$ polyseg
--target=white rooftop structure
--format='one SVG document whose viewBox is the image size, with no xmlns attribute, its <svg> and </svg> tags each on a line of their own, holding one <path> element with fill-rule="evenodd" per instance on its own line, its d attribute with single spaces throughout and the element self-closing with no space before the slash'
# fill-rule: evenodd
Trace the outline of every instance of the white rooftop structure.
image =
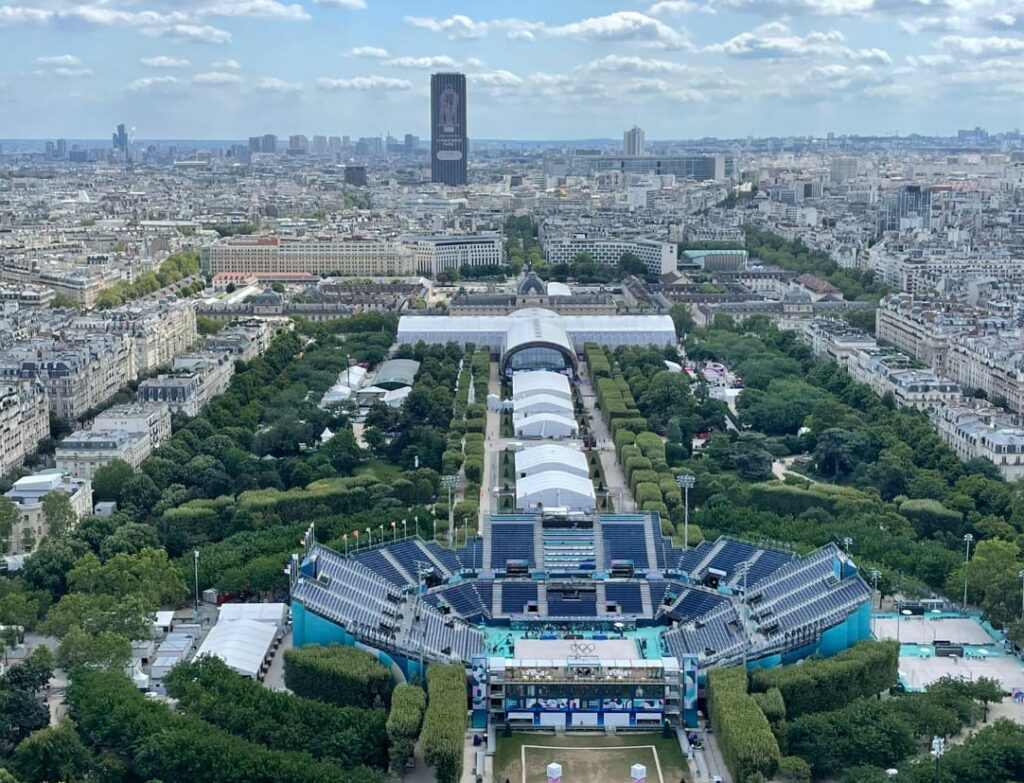
<svg viewBox="0 0 1024 783">
<path fill-rule="evenodd" d="M 247 619 L 218 622 L 209 633 L 195 656 L 211 655 L 220 658 L 232 669 L 243 676 L 255 679 L 259 674 L 279 629 L 275 624 Z"/>
<path fill-rule="evenodd" d="M 514 419 L 514 429 L 516 437 L 557 438 L 575 437 L 579 431 L 578 424 L 574 418 L 554 413 L 537 413 L 520 418 Z"/>
<path fill-rule="evenodd" d="M 528 395 L 524 398 L 513 400 L 514 414 L 518 418 L 538 413 L 560 413 L 572 418 L 574 407 L 572 401 L 557 395 L 539 393 Z"/>
<path fill-rule="evenodd" d="M 547 471 L 559 471 L 576 475 L 585 478 L 589 478 L 589 469 L 586 457 L 583 453 L 573 448 L 556 444 L 543 444 L 524 449 L 515 454 L 515 468 L 517 477 L 528 476 Z"/>
<path fill-rule="evenodd" d="M 573 399 L 568 378 L 562 374 L 549 371 L 527 371 L 514 374 L 512 378 L 512 395 L 514 400 L 518 400 L 534 394 L 542 394 L 558 396 L 568 400 Z"/>
<path fill-rule="evenodd" d="M 219 609 L 219 622 L 247 620 L 257 622 L 272 623 L 282 627 L 287 616 L 288 606 L 284 603 L 224 603 Z"/>
<path fill-rule="evenodd" d="M 571 511 L 588 511 L 596 508 L 596 497 L 593 485 L 589 478 L 558 470 L 547 470 L 516 480 L 516 505 L 519 510 L 532 510 L 540 508 L 565 508 Z"/>
</svg>

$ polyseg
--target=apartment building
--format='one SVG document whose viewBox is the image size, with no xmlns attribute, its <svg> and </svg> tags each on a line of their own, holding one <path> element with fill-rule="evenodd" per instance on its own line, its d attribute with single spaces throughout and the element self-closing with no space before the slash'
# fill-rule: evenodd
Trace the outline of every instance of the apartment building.
<svg viewBox="0 0 1024 783">
<path fill-rule="evenodd" d="M 196 324 L 195 302 L 172 297 L 158 302 L 133 303 L 114 310 L 79 317 L 72 320 L 70 327 L 77 332 L 90 335 L 100 333 L 124 335 L 132 339 L 134 358 L 134 371 L 139 375 L 150 373 L 158 368 L 169 366 L 175 357 L 193 347 L 198 339 Z"/>
<path fill-rule="evenodd" d="M 415 274 L 416 264 L 414 251 L 402 243 L 390 239 L 361 237 L 319 238 L 265 237 L 233 237 L 225 238 L 201 250 L 201 265 L 205 274 L 236 273 L 252 274 L 258 278 L 283 273 L 303 273 L 324 276 L 331 275 L 354 276 L 407 276 Z"/>
<path fill-rule="evenodd" d="M 190 417 L 197 416 L 205 402 L 202 397 L 203 381 L 201 375 L 195 371 L 170 374 L 161 374 L 153 378 L 144 380 L 138 387 L 137 396 L 140 403 L 165 404 L 172 414 L 183 414 Z"/>
<path fill-rule="evenodd" d="M 407 235 L 400 240 L 406 245 L 412 248 L 415 254 L 415 265 L 418 273 L 436 279 L 440 273 L 449 270 L 457 270 L 464 266 L 499 266 L 504 264 L 504 237 L 497 233 L 480 233 L 475 234 Z"/>
<path fill-rule="evenodd" d="M 624 254 L 629 253 L 638 256 L 650 273 L 658 276 L 676 271 L 679 263 L 678 244 L 650 239 L 634 239 L 607 237 L 588 237 L 582 234 L 570 236 L 561 236 L 543 237 L 542 248 L 548 262 L 552 264 L 569 264 L 581 253 L 586 253 L 598 264 L 616 266 Z"/>
<path fill-rule="evenodd" d="M 35 450 L 40 442 L 49 436 L 49 402 L 45 387 L 36 380 L 24 380 L 0 384 L 0 475 L 5 475 L 20 465 L 26 456 Z"/>
<path fill-rule="evenodd" d="M 43 511 L 43 499 L 52 492 L 59 491 L 68 494 L 76 520 L 92 512 L 92 483 L 87 479 L 65 475 L 58 470 L 47 470 L 18 480 L 6 496 L 16 504 L 18 516 L 7 545 L 7 555 L 30 555 L 49 533 Z"/>
<path fill-rule="evenodd" d="M 129 403 L 111 407 L 101 413 L 93 420 L 92 429 L 104 431 L 119 431 L 148 434 L 153 449 L 167 441 L 172 434 L 170 411 L 165 405 Z"/>
<path fill-rule="evenodd" d="M 1024 478 L 1024 430 L 1002 410 L 977 400 L 965 401 L 959 404 L 947 406 L 933 413 L 932 420 L 939 435 L 963 461 L 978 458 L 985 459 L 993 463 L 1006 481 L 1011 482 Z"/>
<path fill-rule="evenodd" d="M 62 440 L 55 450 L 55 461 L 57 469 L 70 475 L 92 480 L 98 469 L 116 459 L 122 460 L 134 468 L 138 468 L 151 451 L 152 447 L 148 432 L 128 432 L 120 430 L 84 430 L 72 434 Z"/>
<path fill-rule="evenodd" d="M 1024 339 L 1014 333 L 1006 335 L 960 336 L 952 340 L 947 359 L 947 367 L 949 374 L 967 388 L 984 391 L 989 399 L 1001 399 L 1010 409 L 1024 413 Z"/>
</svg>

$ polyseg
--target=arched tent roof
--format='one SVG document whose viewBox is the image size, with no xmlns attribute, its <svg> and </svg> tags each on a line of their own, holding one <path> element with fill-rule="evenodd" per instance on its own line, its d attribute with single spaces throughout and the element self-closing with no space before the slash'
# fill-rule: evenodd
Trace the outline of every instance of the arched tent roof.
<svg viewBox="0 0 1024 783">
<path fill-rule="evenodd" d="M 512 313 L 509 319 L 509 325 L 505 335 L 501 357 L 500 368 L 503 373 L 507 369 L 509 359 L 517 352 L 532 347 L 547 347 L 558 351 L 566 358 L 568 366 L 575 372 L 578 363 L 575 351 L 558 314 L 541 308 L 529 308 Z"/>
<path fill-rule="evenodd" d="M 515 454 L 515 469 L 517 475 L 530 475 L 551 470 L 557 470 L 589 478 L 589 468 L 586 457 L 580 450 L 556 444 L 543 444 L 524 449 Z"/>
<path fill-rule="evenodd" d="M 546 286 L 536 273 L 531 271 L 524 278 L 517 287 L 517 293 L 522 296 L 529 295 L 539 295 L 543 296 L 546 292 Z"/>
<path fill-rule="evenodd" d="M 392 359 L 382 363 L 374 380 L 374 385 L 387 390 L 391 390 L 405 386 L 412 386 L 420 365 L 418 361 L 407 359 Z"/>
</svg>

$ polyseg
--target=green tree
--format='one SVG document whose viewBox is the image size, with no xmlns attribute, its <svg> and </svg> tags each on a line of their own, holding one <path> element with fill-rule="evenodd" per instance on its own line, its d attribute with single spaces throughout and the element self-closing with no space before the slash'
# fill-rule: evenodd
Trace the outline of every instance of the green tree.
<svg viewBox="0 0 1024 783">
<path fill-rule="evenodd" d="M 122 459 L 115 459 L 97 469 L 92 484 L 94 496 L 97 501 L 115 501 L 119 499 L 123 487 L 134 474 L 132 467 Z"/>
<path fill-rule="evenodd" d="M 0 495 L 0 552 L 6 554 L 10 549 L 11 538 L 19 516 L 16 504 L 6 496 Z"/>
<path fill-rule="evenodd" d="M 52 538 L 61 538 L 74 524 L 76 520 L 76 515 L 71 503 L 69 495 L 62 490 L 54 490 L 44 497 L 42 503 L 42 510 L 48 536 Z"/>
<path fill-rule="evenodd" d="M 66 781 L 72 783 L 83 780 L 92 767 L 91 755 L 77 734 L 74 724 L 69 720 L 64 720 L 56 726 L 40 729 L 29 736 L 18 745 L 11 758 L 11 765 L 16 774 L 24 781 Z"/>
<path fill-rule="evenodd" d="M 857 436 L 847 430 L 838 428 L 830 428 L 823 431 L 818 437 L 814 455 L 817 468 L 819 473 L 832 475 L 833 479 L 837 479 L 842 475 L 852 473 L 860 461 L 860 451 L 862 444 Z"/>
</svg>

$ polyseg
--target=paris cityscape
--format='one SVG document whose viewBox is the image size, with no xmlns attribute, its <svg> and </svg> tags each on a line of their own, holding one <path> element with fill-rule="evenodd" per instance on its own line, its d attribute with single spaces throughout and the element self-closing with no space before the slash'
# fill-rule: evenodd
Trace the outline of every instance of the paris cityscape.
<svg viewBox="0 0 1024 783">
<path fill-rule="evenodd" d="M 612 783 L 1005 783 L 1024 780 L 1024 140 L 1019 129 L 1024 16 L 1022 0 L 569 0 L 501 8 L 466 0 L 0 0 L 0 783 Z"/>
</svg>

